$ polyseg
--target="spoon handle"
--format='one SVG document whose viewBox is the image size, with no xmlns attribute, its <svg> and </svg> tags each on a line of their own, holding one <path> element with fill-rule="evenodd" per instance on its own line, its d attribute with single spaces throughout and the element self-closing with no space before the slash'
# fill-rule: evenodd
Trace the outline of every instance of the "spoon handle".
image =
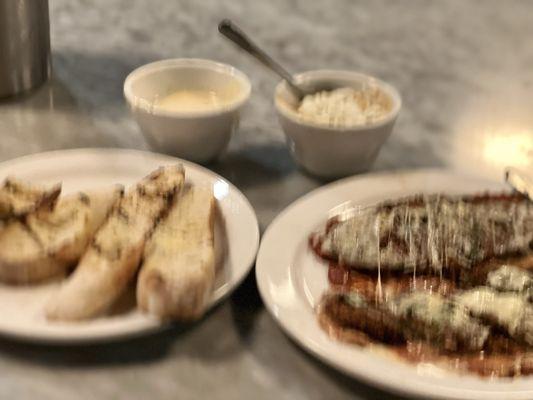
<svg viewBox="0 0 533 400">
<path fill-rule="evenodd" d="M 273 70 L 287 82 L 292 90 L 297 96 L 300 99 L 304 97 L 304 93 L 294 82 L 291 74 L 287 72 L 284 68 L 275 61 L 254 43 L 234 24 L 229 19 L 225 19 L 220 22 L 218 27 L 219 32 L 235 43 L 250 54 L 255 57 L 266 66 Z"/>
</svg>

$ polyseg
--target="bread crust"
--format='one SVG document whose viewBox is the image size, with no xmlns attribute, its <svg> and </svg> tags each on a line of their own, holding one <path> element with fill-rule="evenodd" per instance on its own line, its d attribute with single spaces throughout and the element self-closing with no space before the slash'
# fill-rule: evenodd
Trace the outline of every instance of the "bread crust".
<svg viewBox="0 0 533 400">
<path fill-rule="evenodd" d="M 39 187 L 27 184 L 11 177 L 8 177 L 0 188 L 0 220 L 4 220 L 10 218 L 19 218 L 29 214 L 41 208 L 46 208 L 50 209 L 54 207 L 56 201 L 61 191 L 61 185 L 57 184 L 47 187 Z"/>
<path fill-rule="evenodd" d="M 144 254 L 144 260 L 137 283 L 137 303 L 139 308 L 145 312 L 166 320 L 188 321 L 200 318 L 204 313 L 211 297 L 215 273 L 214 234 L 215 202 L 211 189 L 193 187 L 181 195 L 173 205 L 166 219 L 160 223 L 146 247 Z"/>
<path fill-rule="evenodd" d="M 43 209 L 26 216 L 25 221 L 11 220 L 0 231 L 0 281 L 12 284 L 26 284 L 35 283 L 65 274 L 69 267 L 76 263 L 83 253 L 97 228 L 102 224 L 108 212 L 119 197 L 121 190 L 117 189 L 110 191 L 103 191 L 91 193 L 78 193 L 61 198 L 53 210 Z"/>
<path fill-rule="evenodd" d="M 55 296 L 51 298 L 46 307 L 46 318 L 58 320 L 81 320 L 95 317 L 104 313 L 123 292 L 137 271 L 146 241 L 160 218 L 166 211 L 175 194 L 180 191 L 184 180 L 184 172 L 182 166 L 170 166 L 159 169 L 142 180 L 124 195 L 97 233 L 74 272 L 63 284 Z"/>
</svg>

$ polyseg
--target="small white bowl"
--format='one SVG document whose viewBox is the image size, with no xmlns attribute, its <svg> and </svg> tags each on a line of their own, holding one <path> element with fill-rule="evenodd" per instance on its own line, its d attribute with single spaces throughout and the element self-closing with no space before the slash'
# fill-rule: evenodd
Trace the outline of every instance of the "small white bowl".
<svg viewBox="0 0 533 400">
<path fill-rule="evenodd" d="M 249 98 L 251 91 L 250 82 L 246 75 L 232 66 L 208 60 L 198 59 L 170 59 L 155 62 L 139 67 L 129 74 L 124 83 L 124 94 L 135 119 L 155 150 L 202 163 L 207 163 L 217 158 L 226 149 L 232 134 L 238 126 L 240 110 Z M 155 101 L 179 90 L 208 90 L 217 92 L 234 93 L 235 99 L 223 107 L 197 111 L 168 111 L 154 106 Z"/>
<path fill-rule="evenodd" d="M 401 108 L 401 98 L 397 90 L 392 86 L 376 78 L 352 71 L 319 70 L 301 73 L 295 76 L 297 82 L 308 87 L 317 89 L 326 88 L 331 89 L 343 87 L 352 87 L 360 90 L 364 85 L 381 90 L 390 100 L 390 111 L 386 116 L 373 123 L 358 126 L 334 127 L 319 124 L 304 120 L 298 115 L 296 108 L 299 103 L 283 81 L 277 85 L 274 100 L 279 119 L 287 140 L 292 155 L 296 162 L 305 170 L 311 174 L 323 178 L 332 179 L 350 175 L 368 170 L 375 160 L 381 147 L 389 136 Z"/>
</svg>

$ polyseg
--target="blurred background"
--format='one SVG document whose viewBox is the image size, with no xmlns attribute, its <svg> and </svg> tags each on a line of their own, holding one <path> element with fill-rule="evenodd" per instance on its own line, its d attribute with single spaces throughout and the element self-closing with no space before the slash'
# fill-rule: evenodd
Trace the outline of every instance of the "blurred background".
<svg viewBox="0 0 533 400">
<path fill-rule="evenodd" d="M 215 28 L 222 17 L 230 17 L 254 37 L 256 41 L 294 72 L 320 68 L 355 69 L 380 77 L 399 87 L 405 104 L 394 132 L 375 164 L 376 169 L 450 165 L 476 169 L 498 175 L 501 166 L 513 162 L 523 166 L 531 165 L 533 143 L 531 103 L 533 49 L 528 45 L 533 29 L 529 16 L 529 2 L 513 1 L 503 4 L 498 1 L 474 2 L 450 1 L 428 4 L 423 1 L 392 2 L 380 0 L 371 2 L 344 1 L 310 4 L 303 1 L 235 2 L 215 1 L 190 2 L 184 1 L 71 1 L 51 0 L 50 5 L 51 34 L 54 76 L 50 83 L 22 101 L 5 101 L 0 109 L 3 141 L 0 151 L 1 159 L 49 148 L 90 146 L 147 147 L 146 141 L 128 114 L 122 93 L 123 80 L 131 70 L 147 62 L 165 58 L 182 57 L 210 58 L 234 65 L 250 76 L 253 86 L 253 94 L 232 149 L 267 170 L 288 172 L 291 167 L 272 105 L 273 90 L 278 78 L 236 47 L 222 39 Z"/>
</svg>

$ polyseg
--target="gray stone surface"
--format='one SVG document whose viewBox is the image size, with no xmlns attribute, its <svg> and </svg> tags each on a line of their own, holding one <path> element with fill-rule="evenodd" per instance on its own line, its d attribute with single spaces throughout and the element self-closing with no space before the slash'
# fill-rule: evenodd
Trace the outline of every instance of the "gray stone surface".
<svg viewBox="0 0 533 400">
<path fill-rule="evenodd" d="M 503 164 L 533 167 L 533 88 L 532 3 L 527 1 L 403 0 L 253 1 L 85 0 L 50 0 L 54 79 L 40 89 L 19 98 L 0 101 L 0 160 L 52 149 L 83 147 L 122 147 L 150 149 L 128 112 L 122 97 L 122 82 L 129 71 L 145 62 L 172 57 L 203 57 L 231 63 L 250 75 L 254 92 L 226 157 L 210 167 L 241 187 L 256 209 L 262 229 L 290 202 L 322 183 L 298 171 L 291 160 L 271 102 L 277 78 L 217 35 L 216 24 L 223 16 L 232 18 L 292 71 L 322 68 L 357 69 L 380 77 L 399 87 L 405 104 L 394 132 L 378 157 L 374 170 L 435 166 L 449 166 L 499 178 Z M 252 274 L 232 297 L 192 327 L 173 329 L 156 335 L 109 345 L 74 347 L 47 347 L 0 340 L 0 398 L 89 399 L 226 399 L 230 398 L 279 399 L 372 399 L 390 396 L 331 370 L 302 351 L 282 333 L 260 302 Z"/>
</svg>

